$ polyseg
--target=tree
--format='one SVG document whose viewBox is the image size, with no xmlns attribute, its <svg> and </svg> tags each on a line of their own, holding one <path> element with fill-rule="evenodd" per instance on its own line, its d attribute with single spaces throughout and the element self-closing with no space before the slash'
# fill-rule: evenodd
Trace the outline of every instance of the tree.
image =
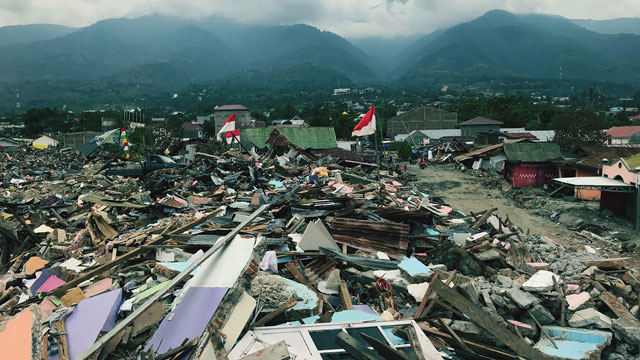
<svg viewBox="0 0 640 360">
<path fill-rule="evenodd" d="M 205 121 L 202 125 L 203 131 L 207 138 L 215 138 L 217 135 L 215 124 L 215 120 L 208 120 L 210 121 Z"/>
<path fill-rule="evenodd" d="M 592 112 L 584 111 L 574 111 L 561 114 L 555 117 L 554 124 L 555 136 L 553 140 L 556 143 L 563 149 L 571 152 L 575 152 L 585 146 L 594 145 L 605 145 L 607 137 L 602 130 L 602 122 L 598 115 Z"/>
</svg>

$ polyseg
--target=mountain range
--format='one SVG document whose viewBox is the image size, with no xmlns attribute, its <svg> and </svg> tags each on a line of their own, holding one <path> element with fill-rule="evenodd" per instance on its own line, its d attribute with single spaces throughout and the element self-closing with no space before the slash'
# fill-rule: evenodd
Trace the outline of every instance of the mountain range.
<svg viewBox="0 0 640 360">
<path fill-rule="evenodd" d="M 226 83 L 256 81 L 266 88 L 299 81 L 310 86 L 324 84 L 329 87 L 385 83 L 401 86 L 423 86 L 458 78 L 502 76 L 510 77 L 580 79 L 633 83 L 640 81 L 640 19 L 588 20 L 567 19 L 559 16 L 534 14 L 514 14 L 500 10 L 492 10 L 474 20 L 421 36 L 387 39 L 382 38 L 346 39 L 336 34 L 303 24 L 266 26 L 245 25 L 216 17 L 190 21 L 166 16 L 154 15 L 131 19 L 109 19 L 81 28 L 42 24 L 0 27 L 0 83 L 15 83 L 27 81 L 96 80 L 154 86 L 160 89 L 173 89 L 193 82 L 210 81 Z"/>
</svg>

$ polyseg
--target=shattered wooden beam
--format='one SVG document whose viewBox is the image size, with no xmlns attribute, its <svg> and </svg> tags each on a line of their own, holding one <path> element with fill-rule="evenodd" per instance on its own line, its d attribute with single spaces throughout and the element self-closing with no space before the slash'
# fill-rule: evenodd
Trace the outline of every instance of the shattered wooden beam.
<svg viewBox="0 0 640 360">
<path fill-rule="evenodd" d="M 427 358 L 423 352 L 414 326 L 410 325 L 405 328 L 408 339 L 413 349 L 413 354 L 412 359 L 421 360 L 427 360 Z"/>
<path fill-rule="evenodd" d="M 438 321 L 439 323 L 446 332 L 450 334 L 455 343 L 462 349 L 470 353 L 474 352 L 468 347 L 466 345 L 453 329 L 441 318 L 439 318 Z"/>
<path fill-rule="evenodd" d="M 122 255 L 110 262 L 91 269 L 84 273 L 80 276 L 68 282 L 64 285 L 46 294 L 47 295 L 53 295 L 58 296 L 65 293 L 68 290 L 77 286 L 81 283 L 92 278 L 93 277 L 124 262 L 137 256 L 145 250 L 145 248 L 140 247 Z M 189 223 L 175 230 L 168 234 L 163 234 L 157 239 L 145 245 L 156 245 L 161 243 L 173 235 L 180 234 L 202 223 L 221 212 L 221 210 L 219 209 L 204 217 Z"/>
<path fill-rule="evenodd" d="M 296 298 L 291 300 L 281 305 L 277 308 L 271 312 L 255 322 L 252 327 L 260 327 L 267 323 L 269 321 L 275 318 L 294 306 L 297 302 Z"/>
<path fill-rule="evenodd" d="M 388 360 L 408 360 L 408 357 L 403 353 L 388 345 L 388 344 L 370 336 L 365 333 L 361 333 L 360 335 L 377 353 L 383 357 Z"/>
<path fill-rule="evenodd" d="M 340 346 L 347 352 L 355 358 L 359 360 L 384 360 L 384 358 L 380 356 L 372 350 L 371 350 L 365 345 L 346 333 L 342 331 L 337 335 L 335 342 Z"/>
<path fill-rule="evenodd" d="M 596 266 L 600 268 L 620 268 L 624 266 L 630 259 L 628 256 L 623 258 L 611 258 L 605 259 L 589 260 L 583 261 L 583 264 L 588 267 L 591 266 Z"/>
<path fill-rule="evenodd" d="M 484 212 L 484 214 L 473 224 L 472 229 L 478 229 L 488 218 L 493 212 L 498 210 L 497 208 L 493 208 Z"/>
<path fill-rule="evenodd" d="M 507 360 L 516 360 L 520 358 L 517 355 L 505 352 L 499 349 L 493 348 L 488 346 L 464 339 L 461 339 L 466 345 L 475 350 L 476 353 L 492 359 Z M 451 335 L 447 334 L 429 326 L 424 321 L 418 324 L 423 331 L 428 335 L 439 337 L 448 340 L 453 341 Z"/>
<path fill-rule="evenodd" d="M 420 316 L 420 317 L 424 317 L 428 314 L 430 310 L 438 300 L 439 296 L 437 293 L 432 300 Z M 446 286 L 449 286 L 455 276 L 457 272 L 458 271 L 454 269 L 450 274 L 445 283 Z"/>
<path fill-rule="evenodd" d="M 546 359 L 550 359 L 548 356 L 533 348 L 523 341 L 516 335 L 507 329 L 504 323 L 493 318 L 488 315 L 485 310 L 464 297 L 455 290 L 449 288 L 448 286 L 436 281 L 433 285 L 434 290 L 444 299 L 445 299 L 461 312 L 465 314 L 475 323 L 487 331 L 517 353 L 519 355 L 531 360 Z"/>
<path fill-rule="evenodd" d="M 440 273 L 436 272 L 433 276 L 427 289 L 423 297 L 414 317 L 417 318 L 421 317 L 423 311 L 430 295 L 432 291 L 432 286 L 431 288 L 432 283 L 436 281 L 437 280 Z"/>
<path fill-rule="evenodd" d="M 354 308 L 352 303 L 351 296 L 349 293 L 345 280 L 341 280 L 339 288 L 340 299 L 344 310 L 353 310 Z"/>
<path fill-rule="evenodd" d="M 185 278 L 194 270 L 215 253 L 229 243 L 240 231 L 271 206 L 271 204 L 264 204 L 249 216 L 226 235 L 218 240 L 218 242 L 214 245 L 201 257 L 186 267 L 183 271 L 160 290 L 150 297 L 127 317 L 118 323 L 107 333 L 97 341 L 78 358 L 78 360 L 85 360 L 92 358 L 93 354 L 100 350 L 110 339 L 131 323 L 156 301 L 172 290 L 178 284 Z M 171 233 L 181 233 L 196 225 L 201 223 L 213 215 L 212 213 L 192 223 L 190 223 L 176 230 Z"/>
</svg>

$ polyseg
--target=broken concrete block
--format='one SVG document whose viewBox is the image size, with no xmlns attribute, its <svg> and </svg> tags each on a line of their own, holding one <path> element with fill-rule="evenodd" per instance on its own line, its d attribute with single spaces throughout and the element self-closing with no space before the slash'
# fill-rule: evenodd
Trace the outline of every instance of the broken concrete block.
<svg viewBox="0 0 640 360">
<path fill-rule="evenodd" d="M 407 289 L 409 293 L 416 301 L 417 302 L 421 302 L 423 299 L 424 295 L 427 290 L 429 286 L 429 282 L 423 282 L 425 283 L 413 284 L 408 285 Z"/>
<path fill-rule="evenodd" d="M 611 293 L 605 290 L 600 296 L 600 298 L 616 316 L 621 318 L 626 317 L 632 317 L 632 316 L 625 306 Z"/>
<path fill-rule="evenodd" d="M 314 222 L 309 223 L 305 231 L 299 244 L 300 248 L 306 251 L 318 251 L 320 247 L 328 248 L 340 251 L 340 249 L 331 235 L 326 228 L 321 220 L 317 220 Z"/>
<path fill-rule="evenodd" d="M 587 292 L 583 291 L 582 293 L 569 295 L 566 296 L 566 300 L 568 305 L 568 310 L 573 311 L 577 310 L 582 306 L 588 302 L 591 298 L 590 294 Z"/>
<path fill-rule="evenodd" d="M 318 290 L 325 294 L 334 295 L 339 293 L 340 281 L 341 281 L 340 274 L 340 269 L 333 269 L 329 275 L 326 280 L 320 281 L 318 284 Z"/>
<path fill-rule="evenodd" d="M 506 289 L 506 293 L 509 298 L 515 302 L 517 306 L 523 309 L 526 309 L 530 307 L 538 301 L 536 297 L 528 293 L 516 288 Z"/>
<path fill-rule="evenodd" d="M 624 266 L 631 258 L 626 257 L 624 258 L 613 258 L 607 259 L 587 260 L 582 262 L 586 266 L 596 266 L 599 268 L 619 268 Z"/>
<path fill-rule="evenodd" d="M 502 287 L 509 288 L 513 286 L 513 279 L 512 279 L 509 277 L 501 275 L 497 275 L 497 281 Z"/>
<path fill-rule="evenodd" d="M 496 305 L 501 308 L 503 308 L 507 306 L 507 305 L 504 299 L 499 295 L 495 294 L 491 294 L 490 297 L 491 301 Z"/>
<path fill-rule="evenodd" d="M 489 249 L 475 254 L 478 259 L 482 261 L 487 261 L 499 259 L 500 255 L 500 254 L 497 250 L 493 249 Z"/>
<path fill-rule="evenodd" d="M 555 320 L 555 318 L 548 309 L 543 306 L 539 303 L 535 303 L 531 309 L 530 310 L 531 314 L 543 325 L 548 325 L 552 324 Z"/>
<path fill-rule="evenodd" d="M 466 321 L 456 320 L 451 322 L 450 327 L 457 332 L 465 333 L 466 334 L 481 335 L 484 331 L 479 327 L 473 323 L 468 321 Z"/>
<path fill-rule="evenodd" d="M 612 319 L 612 327 L 617 336 L 621 339 L 626 343 L 632 346 L 636 351 L 640 346 L 640 322 L 638 319 L 630 317 L 626 317 L 618 319 Z"/>
<path fill-rule="evenodd" d="M 572 315 L 568 322 L 571 327 L 585 327 L 590 325 L 594 325 L 599 328 L 611 328 L 612 323 L 609 317 L 592 308 L 587 309 L 579 310 Z"/>
<path fill-rule="evenodd" d="M 458 288 L 461 292 L 463 295 L 476 304 L 480 305 L 479 296 L 479 295 L 472 281 L 469 281 L 465 279 L 462 282 L 458 283 Z"/>
<path fill-rule="evenodd" d="M 433 271 L 430 269 L 423 263 L 414 257 L 409 258 L 405 257 L 397 266 L 402 270 L 404 274 L 408 275 L 410 280 L 427 280 L 433 275 Z"/>
<path fill-rule="evenodd" d="M 522 285 L 523 290 L 530 291 L 538 292 L 547 291 L 554 289 L 554 284 L 553 280 L 554 276 L 558 284 L 560 281 L 560 277 L 549 271 L 541 270 L 536 272 L 533 276 Z"/>
</svg>

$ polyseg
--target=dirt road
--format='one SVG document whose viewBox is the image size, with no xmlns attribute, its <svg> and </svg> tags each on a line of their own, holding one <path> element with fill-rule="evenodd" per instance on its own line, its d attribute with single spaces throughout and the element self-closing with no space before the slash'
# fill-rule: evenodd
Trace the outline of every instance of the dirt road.
<svg viewBox="0 0 640 360">
<path fill-rule="evenodd" d="M 525 233 L 529 231 L 533 235 L 539 233 L 547 236 L 556 242 L 568 248 L 581 248 L 583 239 L 577 237 L 575 233 L 553 222 L 549 219 L 534 214 L 529 210 L 516 207 L 509 198 L 505 197 L 500 189 L 486 189 L 475 176 L 441 166 L 435 165 L 422 170 L 415 166 L 411 166 L 409 171 L 418 175 L 417 183 L 427 183 L 423 185 L 431 191 L 430 195 L 442 198 L 453 207 L 463 212 L 478 212 L 493 208 L 498 208 L 497 214 L 503 218 L 508 217 L 513 223 L 521 228 Z"/>
</svg>

